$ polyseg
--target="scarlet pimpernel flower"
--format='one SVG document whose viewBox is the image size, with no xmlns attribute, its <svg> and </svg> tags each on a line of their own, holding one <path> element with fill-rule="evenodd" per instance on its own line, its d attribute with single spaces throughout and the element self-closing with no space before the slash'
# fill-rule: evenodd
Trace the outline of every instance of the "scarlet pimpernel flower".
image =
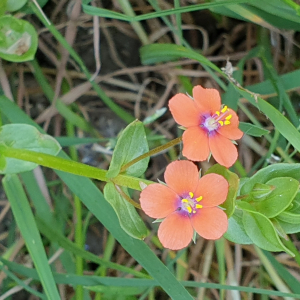
<svg viewBox="0 0 300 300">
<path fill-rule="evenodd" d="M 173 250 L 178 250 L 187 246 L 192 239 L 194 234 L 194 230 L 201 236 L 206 239 L 210 239 L 214 240 L 219 238 L 227 231 L 228 223 L 227 217 L 223 210 L 217 206 L 225 201 L 228 193 L 228 182 L 220 175 L 212 173 L 199 178 L 199 174 L 196 166 L 191 161 L 174 161 L 167 166 L 164 176 L 166 185 L 159 183 L 150 184 L 141 192 L 140 199 L 141 206 L 145 213 L 153 218 L 161 219 L 164 218 L 158 229 L 158 236 L 163 246 Z"/>
<path fill-rule="evenodd" d="M 238 128 L 239 122 L 238 117 L 234 111 L 226 106 L 221 106 L 221 99 L 219 93 L 216 89 L 206 89 L 200 86 L 193 87 L 193 99 L 182 93 L 176 94 L 169 102 L 169 108 L 176 122 L 186 128 L 183 134 L 183 155 L 190 160 L 197 161 L 203 161 L 209 158 L 210 152 L 218 163 L 228 168 L 233 165 L 237 159 L 238 155 L 236 146 L 232 142 L 232 140 L 240 139 L 244 133 Z"/>
</svg>

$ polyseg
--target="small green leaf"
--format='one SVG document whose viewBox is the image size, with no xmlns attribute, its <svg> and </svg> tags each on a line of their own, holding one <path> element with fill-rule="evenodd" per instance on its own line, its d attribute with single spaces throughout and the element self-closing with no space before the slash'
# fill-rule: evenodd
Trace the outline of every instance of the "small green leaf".
<svg viewBox="0 0 300 300">
<path fill-rule="evenodd" d="M 235 202 L 239 186 L 239 177 L 234 173 L 230 171 L 226 168 L 225 167 L 218 164 L 215 164 L 214 166 L 209 169 L 206 173 L 207 174 L 214 173 L 218 174 L 222 176 L 228 181 L 229 185 L 229 189 L 227 197 L 225 202 L 219 205 L 225 209 L 225 213 L 227 214 L 228 218 L 230 218 L 234 212 L 235 208 Z"/>
<path fill-rule="evenodd" d="M 253 189 L 250 194 L 250 197 L 248 197 L 254 201 L 263 201 L 266 197 L 272 193 L 276 187 L 268 184 L 258 183 L 256 183 L 253 188 Z"/>
<path fill-rule="evenodd" d="M 24 20 L 16 18 L 12 16 L 2 16 L 0 19 L 0 57 L 6 60 L 14 62 L 22 62 L 31 60 L 34 58 L 37 48 L 38 39 L 36 31 L 34 27 L 28 22 Z"/>
<path fill-rule="evenodd" d="M 284 251 L 290 255 L 294 256 L 292 252 L 284 246 L 279 237 L 271 221 L 267 217 L 260 213 L 253 211 L 251 205 L 245 202 L 241 203 L 242 201 L 239 203 L 239 207 L 243 209 L 243 223 L 245 230 L 247 234 L 253 242 L 255 244 L 259 247 L 266 250 L 271 251 Z"/>
<path fill-rule="evenodd" d="M 13 12 L 18 10 L 24 6 L 26 4 L 27 0 L 7 0 L 7 5 L 6 10 L 10 12 Z"/>
<path fill-rule="evenodd" d="M 229 218 L 228 223 L 228 229 L 226 233 L 224 235 L 225 238 L 235 243 L 240 244 L 253 244 L 253 242 L 249 237 L 246 232 L 243 224 L 242 217 L 243 214 L 241 210 L 235 210 L 232 216 Z"/>
<path fill-rule="evenodd" d="M 271 131 L 262 128 L 258 126 L 254 125 L 250 123 L 240 122 L 239 125 L 239 129 L 243 131 L 246 134 L 251 136 L 260 137 L 269 133 Z"/>
<path fill-rule="evenodd" d="M 277 217 L 275 219 L 279 224 L 283 230 L 286 234 L 291 234 L 300 232 L 300 223 L 295 224 L 288 222 L 286 222 L 282 220 Z"/>
<path fill-rule="evenodd" d="M 33 126 L 25 124 L 8 124 L 10 125 L 5 125 L 0 128 L 0 174 L 5 174 L 18 173 L 31 170 L 35 168 L 37 164 L 13 158 L 4 157 L 1 153 L 1 148 L 4 147 L 5 148 L 24 149 L 47 154 L 53 155 L 57 155 L 61 148 L 58 142 L 53 138 L 51 136 L 42 134 Z"/>
<path fill-rule="evenodd" d="M 132 237 L 138 239 L 143 239 L 148 235 L 148 231 L 144 223 L 141 219 L 136 210 L 132 205 L 119 194 L 115 187 L 113 183 L 107 183 L 104 188 L 104 196 L 107 201 L 111 204 L 118 217 L 121 226 L 124 231 Z M 122 188 L 123 192 L 128 195 L 127 188 Z"/>
<path fill-rule="evenodd" d="M 245 182 L 241 188 L 241 190 L 240 194 L 243 195 L 249 194 L 253 189 L 254 185 L 257 183 L 265 183 L 274 178 L 279 177 L 290 177 L 295 179 L 299 181 L 300 179 L 300 164 L 281 163 L 279 164 L 273 164 L 264 168 L 260 170 L 254 175 Z"/>
<path fill-rule="evenodd" d="M 267 218 L 272 218 L 278 215 L 282 212 L 287 208 L 288 208 L 291 203 L 295 197 L 298 191 L 299 187 L 299 182 L 293 178 L 285 177 L 278 177 L 271 180 L 267 182 L 268 185 L 272 185 L 276 187 L 275 190 L 262 201 L 253 201 L 251 204 L 258 212 L 264 214 Z"/>
<path fill-rule="evenodd" d="M 114 151 L 109 169 L 107 173 L 107 178 L 111 178 L 115 177 L 119 174 L 122 167 L 123 166 L 139 156 L 148 152 L 149 149 L 143 123 L 137 120 L 136 120 L 125 128 L 118 140 Z M 131 166 L 125 170 L 125 174 L 137 177 L 141 176 L 145 172 L 148 166 L 149 156 L 139 161 Z"/>
<path fill-rule="evenodd" d="M 300 232 L 300 194 L 298 191 L 298 193 L 292 202 L 288 209 L 287 209 L 278 215 L 275 219 L 283 229 L 288 234 Z"/>
</svg>

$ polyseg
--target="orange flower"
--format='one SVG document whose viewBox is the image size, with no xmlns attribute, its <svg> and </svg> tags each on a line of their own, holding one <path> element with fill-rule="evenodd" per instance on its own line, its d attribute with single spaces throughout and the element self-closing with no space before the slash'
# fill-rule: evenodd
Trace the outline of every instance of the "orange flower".
<svg viewBox="0 0 300 300">
<path fill-rule="evenodd" d="M 181 125 L 187 128 L 183 135 L 183 155 L 189 159 L 195 161 L 203 161 L 209 158 L 210 152 L 218 163 L 228 168 L 234 164 L 238 156 L 237 149 L 231 140 L 241 139 L 243 132 L 238 128 L 239 122 L 238 117 L 234 111 L 226 106 L 221 107 L 221 101 L 219 93 L 216 89 L 206 89 L 199 86 L 193 88 L 193 99 L 182 93 L 175 95 L 169 102 L 169 108 L 176 122 Z"/>
<path fill-rule="evenodd" d="M 213 174 L 208 174 L 199 179 L 199 174 L 196 166 L 191 161 L 176 161 L 169 164 L 166 169 L 164 176 L 167 185 L 156 183 L 147 186 L 141 193 L 140 200 L 141 206 L 147 215 L 153 218 L 165 218 L 160 225 L 158 231 L 158 236 L 163 246 L 173 250 L 178 250 L 187 246 L 194 236 L 194 230 L 203 238 L 215 240 L 219 238 L 227 231 L 228 221 L 226 214 L 217 206 L 225 201 L 228 193 L 228 183 L 221 175 Z"/>
</svg>

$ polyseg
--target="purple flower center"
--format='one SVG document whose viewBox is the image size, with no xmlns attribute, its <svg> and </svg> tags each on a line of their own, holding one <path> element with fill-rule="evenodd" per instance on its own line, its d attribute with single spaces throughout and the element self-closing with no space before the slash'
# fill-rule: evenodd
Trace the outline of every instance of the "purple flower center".
<svg viewBox="0 0 300 300">
<path fill-rule="evenodd" d="M 181 200 L 179 208 L 180 211 L 185 212 L 189 214 L 194 214 L 198 211 L 197 210 L 202 208 L 203 206 L 199 204 L 203 197 L 202 196 L 195 198 L 193 193 L 191 192 L 189 192 L 187 196 L 181 199 Z"/>
<path fill-rule="evenodd" d="M 225 125 L 229 125 L 231 123 L 230 120 L 232 117 L 232 115 L 230 114 L 228 115 L 229 110 L 227 106 L 223 106 L 225 107 L 220 110 L 222 111 L 216 111 L 213 115 L 209 116 L 211 115 L 202 116 L 202 122 L 200 123 L 200 127 L 201 127 L 207 131 L 208 133 L 212 133 L 216 131 L 221 127 Z"/>
</svg>

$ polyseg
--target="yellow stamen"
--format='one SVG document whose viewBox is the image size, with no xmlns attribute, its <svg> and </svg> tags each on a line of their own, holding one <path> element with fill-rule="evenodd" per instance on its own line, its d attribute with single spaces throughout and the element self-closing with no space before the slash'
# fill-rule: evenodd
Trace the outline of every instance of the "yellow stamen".
<svg viewBox="0 0 300 300">
<path fill-rule="evenodd" d="M 226 125 L 229 125 L 231 122 L 227 120 L 223 123 Z"/>
<path fill-rule="evenodd" d="M 193 211 L 194 215 L 196 212 L 194 209 Z"/>
<path fill-rule="evenodd" d="M 192 212 L 192 208 L 190 206 L 186 207 L 186 208 L 190 214 Z"/>
<path fill-rule="evenodd" d="M 204 207 L 202 205 L 198 204 L 196 204 L 196 208 L 199 208 L 197 209 Z"/>
<path fill-rule="evenodd" d="M 224 108 L 220 111 L 223 113 L 225 113 L 228 109 L 227 105 L 226 107 L 225 105 Z"/>
<path fill-rule="evenodd" d="M 218 116 L 220 116 L 220 112 L 218 111 L 217 111 L 214 113 Z"/>
<path fill-rule="evenodd" d="M 191 192 L 189 192 L 190 199 L 191 198 L 195 197 L 193 196 L 195 195 Z"/>
<path fill-rule="evenodd" d="M 195 199 L 197 200 L 195 201 L 199 202 L 204 198 L 201 196 Z"/>
<path fill-rule="evenodd" d="M 224 124 L 224 122 L 222 121 L 218 121 L 218 122 L 222 127 Z"/>
<path fill-rule="evenodd" d="M 232 115 L 229 115 L 224 119 L 229 120 L 232 118 Z"/>
<path fill-rule="evenodd" d="M 188 203 L 190 202 L 186 199 L 185 199 L 180 200 L 184 203 Z"/>
</svg>

